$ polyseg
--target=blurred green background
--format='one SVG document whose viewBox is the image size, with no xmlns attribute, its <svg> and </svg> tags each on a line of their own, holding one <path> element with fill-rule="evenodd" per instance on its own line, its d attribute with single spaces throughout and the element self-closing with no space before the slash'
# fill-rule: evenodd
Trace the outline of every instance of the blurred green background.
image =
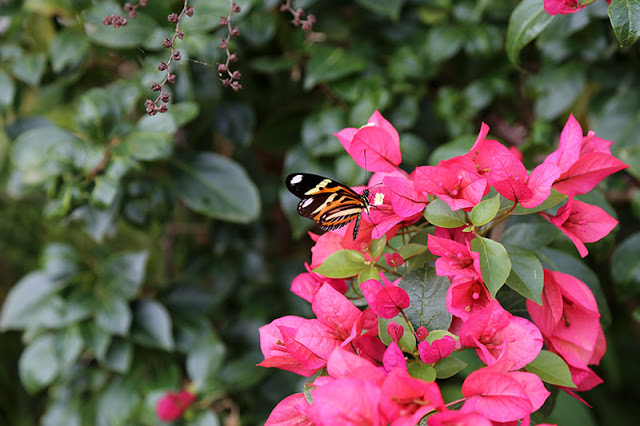
<svg viewBox="0 0 640 426">
<path fill-rule="evenodd" d="M 255 367 L 262 359 L 257 328 L 283 315 L 311 316 L 309 305 L 289 292 L 290 283 L 310 258 L 309 220 L 296 216 L 297 199 L 286 192 L 282 177 L 292 171 L 316 172 L 354 186 L 365 178 L 332 134 L 345 127 L 361 127 L 377 108 L 399 130 L 405 170 L 468 151 L 483 121 L 491 126 L 490 136 L 522 150 L 527 167 L 535 166 L 554 146 L 562 126 L 572 111 L 584 128 L 614 142 L 613 152 L 631 167 L 606 180 L 586 201 L 601 206 L 621 221 L 612 235 L 589 247 L 591 256 L 580 261 L 574 247 L 561 236 L 554 244 L 566 262 L 597 292 L 609 348 L 597 371 L 606 382 L 584 395 L 592 410 L 561 394 L 543 411 L 552 413 L 546 422 L 583 426 L 635 424 L 640 391 L 639 340 L 640 250 L 640 65 L 638 44 L 621 49 L 607 17 L 607 2 L 600 0 L 573 15 L 549 17 L 542 10 L 542 1 L 400 0 L 297 0 L 292 4 L 317 18 L 311 32 L 295 27 L 277 0 L 243 0 L 230 19 L 241 35 L 231 38 L 229 49 L 239 58 L 230 68 L 242 72 L 240 92 L 221 86 L 216 65 L 227 60 L 219 45 L 228 32 L 218 21 L 230 13 L 228 0 L 189 0 L 196 13 L 179 21 L 185 38 L 174 43 L 182 58 L 170 64 L 177 83 L 165 87 L 172 95 L 167 114 L 145 115 L 144 100 L 158 96 L 149 86 L 167 76 L 156 67 L 170 55 L 160 44 L 176 30 L 166 15 L 180 11 L 184 1 L 154 0 L 119 30 L 101 23 L 107 14 L 125 15 L 121 3 L 99 0 L 0 0 L 0 301 L 0 425 L 155 425 L 154 403 L 166 390 L 178 390 L 189 381 L 199 388 L 199 403 L 177 425 L 262 424 L 273 407 L 285 396 L 301 390 L 304 380 L 294 374 Z"/>
</svg>

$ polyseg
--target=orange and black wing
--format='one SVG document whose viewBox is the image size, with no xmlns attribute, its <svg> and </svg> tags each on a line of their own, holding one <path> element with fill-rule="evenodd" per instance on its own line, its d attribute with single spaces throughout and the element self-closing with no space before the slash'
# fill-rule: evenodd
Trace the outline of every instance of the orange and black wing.
<svg viewBox="0 0 640 426">
<path fill-rule="evenodd" d="M 301 199 L 298 205 L 298 211 L 300 215 L 316 221 L 323 230 L 331 230 L 339 228 L 348 224 L 354 220 L 357 220 L 353 236 L 355 241 L 359 229 L 360 215 L 369 206 L 368 193 L 367 189 L 362 196 L 347 186 L 328 178 L 313 174 L 301 173 L 293 173 L 286 178 L 286 185 L 289 191 Z"/>
</svg>

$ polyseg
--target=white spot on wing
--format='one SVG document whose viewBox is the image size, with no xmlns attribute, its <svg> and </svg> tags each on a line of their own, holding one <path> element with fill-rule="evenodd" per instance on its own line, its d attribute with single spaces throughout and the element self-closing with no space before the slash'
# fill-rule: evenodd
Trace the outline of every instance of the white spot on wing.
<svg viewBox="0 0 640 426">
<path fill-rule="evenodd" d="M 299 174 L 294 176 L 293 176 L 290 181 L 290 184 L 294 185 L 297 184 L 302 181 L 303 177 L 303 175 Z"/>
<path fill-rule="evenodd" d="M 301 208 L 305 208 L 310 205 L 313 201 L 312 197 L 307 199 L 305 199 L 301 206 Z"/>
</svg>

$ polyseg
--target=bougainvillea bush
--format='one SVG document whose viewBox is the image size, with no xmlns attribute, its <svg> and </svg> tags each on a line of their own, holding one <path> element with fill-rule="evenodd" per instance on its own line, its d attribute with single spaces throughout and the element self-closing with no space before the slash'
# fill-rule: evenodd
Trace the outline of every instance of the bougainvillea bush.
<svg viewBox="0 0 640 426">
<path fill-rule="evenodd" d="M 607 348 L 594 293 L 580 279 L 560 271 L 546 246 L 559 230 L 571 240 L 582 258 L 589 254 L 586 245 L 604 238 L 619 222 L 602 209 L 575 198 L 591 191 L 604 177 L 629 167 L 610 153 L 611 142 L 584 131 L 571 114 L 561 134 L 558 148 L 529 172 L 522 163 L 520 152 L 488 137 L 489 127 L 483 123 L 477 139 L 467 153 L 407 172 L 401 168 L 400 134 L 377 111 L 361 129 L 347 128 L 335 134 L 355 162 L 373 174 L 367 184 L 373 201 L 360 222 L 320 235 L 312 234 L 311 265 L 291 283 L 291 291 L 310 303 L 316 318 L 284 316 L 260 328 L 263 367 L 281 368 L 309 378 L 304 391 L 285 398 L 273 411 L 266 425 L 332 424 L 417 425 L 426 415 L 428 425 L 478 425 L 530 423 L 532 414 L 540 410 L 551 394 L 547 387 L 554 386 L 581 400 L 577 392 L 589 390 L 603 381 L 589 366 L 598 365 Z M 444 400 L 437 382 L 462 373 L 464 379 L 459 400 Z M 466 353 L 463 358 L 474 357 L 482 365 L 464 372 L 468 364 L 456 355 Z M 355 239 L 351 230 L 358 225 L 362 228 Z"/>
</svg>

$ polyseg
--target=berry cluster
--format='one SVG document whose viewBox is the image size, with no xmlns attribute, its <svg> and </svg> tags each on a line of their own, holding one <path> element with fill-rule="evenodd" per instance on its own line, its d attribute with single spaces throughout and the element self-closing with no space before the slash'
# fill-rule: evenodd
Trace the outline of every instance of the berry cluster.
<svg viewBox="0 0 640 426">
<path fill-rule="evenodd" d="M 169 66 L 173 61 L 181 61 L 181 53 L 175 49 L 174 43 L 177 37 L 182 40 L 185 33 L 179 30 L 180 19 L 185 15 L 192 17 L 194 12 L 194 7 L 188 5 L 188 0 L 184 0 L 183 8 L 179 14 L 173 13 L 168 16 L 168 21 L 175 24 L 175 31 L 173 37 L 164 39 L 162 46 L 171 50 L 167 62 L 161 61 L 157 67 L 159 71 L 166 71 L 166 76 L 161 83 L 152 83 L 151 88 L 153 92 L 160 92 L 155 100 L 147 99 L 145 102 L 145 108 L 148 115 L 153 116 L 159 112 L 163 113 L 168 111 L 167 104 L 170 99 L 170 94 L 163 91 L 165 84 L 169 83 L 173 84 L 176 80 L 176 75 L 170 72 Z M 158 105 L 159 101 L 163 103 Z"/>
<path fill-rule="evenodd" d="M 229 14 L 225 17 L 220 17 L 220 26 L 227 26 L 228 32 L 227 37 L 221 40 L 219 47 L 226 51 L 226 60 L 224 64 L 220 63 L 217 69 L 223 86 L 231 87 L 235 92 L 243 88 L 239 82 L 241 78 L 241 74 L 238 70 L 232 72 L 229 68 L 229 64 L 237 61 L 237 57 L 235 53 L 231 53 L 229 47 L 229 43 L 232 36 L 239 37 L 239 32 L 238 27 L 231 27 L 231 18 L 233 13 L 239 13 L 241 10 L 240 6 L 230 0 L 230 7 Z"/>
<path fill-rule="evenodd" d="M 125 17 L 118 15 L 113 14 L 109 15 L 102 20 L 105 25 L 112 25 L 115 29 L 126 25 L 127 21 Z M 135 19 L 137 15 L 137 9 L 140 7 L 146 7 L 148 3 L 148 0 L 141 0 L 134 5 L 128 2 L 122 7 L 128 14 L 128 18 Z"/>
</svg>

